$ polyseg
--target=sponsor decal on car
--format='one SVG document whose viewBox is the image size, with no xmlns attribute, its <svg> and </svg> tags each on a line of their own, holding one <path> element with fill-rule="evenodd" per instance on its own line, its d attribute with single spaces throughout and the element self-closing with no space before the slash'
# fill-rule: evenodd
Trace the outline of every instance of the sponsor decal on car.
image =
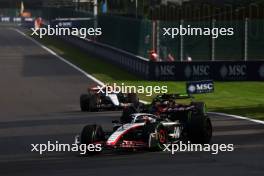
<svg viewBox="0 0 264 176">
<path fill-rule="evenodd" d="M 129 131 L 129 130 L 134 129 L 143 125 L 145 124 L 143 123 L 137 123 L 133 124 L 126 124 L 120 127 L 119 128 L 119 129 L 110 136 L 106 143 L 108 145 L 115 145 L 121 137 Z"/>
</svg>

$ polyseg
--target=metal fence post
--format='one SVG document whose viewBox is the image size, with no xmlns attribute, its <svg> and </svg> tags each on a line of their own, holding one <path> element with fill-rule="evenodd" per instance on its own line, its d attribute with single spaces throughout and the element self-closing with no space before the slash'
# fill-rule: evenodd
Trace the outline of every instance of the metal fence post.
<svg viewBox="0 0 264 176">
<path fill-rule="evenodd" d="M 136 0 L 135 3 L 135 8 L 136 8 L 135 12 L 136 16 L 135 14 L 137 20 L 138 16 L 138 0 Z"/>
<path fill-rule="evenodd" d="M 183 57 L 184 53 L 184 36 L 182 35 L 180 35 L 180 57 L 181 63 L 184 59 Z M 182 28 L 184 24 L 184 20 L 182 19 L 181 18 L 180 25 L 182 25 Z"/>
<path fill-rule="evenodd" d="M 214 39 L 212 35 L 211 46 L 211 61 L 215 61 L 215 37 Z M 212 28 L 215 28 L 215 24 L 216 20 L 214 19 L 212 19 Z"/>
<path fill-rule="evenodd" d="M 96 29 L 98 25 L 97 23 L 98 9 L 98 4 L 97 0 L 94 0 L 93 8 L 94 22 L 94 29 Z M 96 40 L 96 36 L 94 36 L 94 40 Z"/>
<path fill-rule="evenodd" d="M 160 57 L 160 31 L 159 32 L 160 28 L 160 22 L 158 19 L 156 25 L 157 25 L 156 28 L 156 43 L 157 41 L 156 45 L 157 49 L 156 47 L 157 51 L 156 52 L 159 57 Z M 162 58 L 158 58 L 160 59 Z"/>
<path fill-rule="evenodd" d="M 156 32 L 156 21 L 152 21 L 152 51 L 153 49 L 156 53 L 156 35 L 157 37 Z"/>
<path fill-rule="evenodd" d="M 246 18 L 245 21 L 245 27 L 244 32 L 245 30 L 244 37 L 244 61 L 247 61 L 248 59 L 248 18 Z"/>
</svg>

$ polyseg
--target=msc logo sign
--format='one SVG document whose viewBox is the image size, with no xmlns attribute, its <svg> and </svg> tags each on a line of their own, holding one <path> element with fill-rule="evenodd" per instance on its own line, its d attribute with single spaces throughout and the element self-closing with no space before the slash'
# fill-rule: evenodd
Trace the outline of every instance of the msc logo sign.
<svg viewBox="0 0 264 176">
<path fill-rule="evenodd" d="M 190 66 L 186 66 L 184 72 L 185 72 L 185 76 L 188 78 L 192 77 L 193 76 L 208 76 L 209 74 L 210 66 L 208 65 L 194 65 Z"/>
<path fill-rule="evenodd" d="M 163 76 L 174 76 L 175 72 L 174 74 L 175 66 L 173 65 L 159 65 L 161 66 L 156 66 L 155 71 L 155 73 L 156 77 Z"/>
<path fill-rule="evenodd" d="M 60 27 L 72 27 L 72 22 L 59 22 L 58 25 Z"/>
<path fill-rule="evenodd" d="M 1 21 L 4 22 L 10 22 L 10 17 L 1 17 Z"/>
<path fill-rule="evenodd" d="M 214 86 L 213 81 L 209 80 L 205 80 L 207 81 L 201 81 L 187 82 L 186 85 L 187 93 L 190 94 L 197 94 L 206 93 L 210 93 L 214 91 Z"/>
<path fill-rule="evenodd" d="M 264 64 L 262 64 L 259 69 L 259 74 L 261 78 L 264 78 Z"/>
<path fill-rule="evenodd" d="M 221 67 L 220 74 L 221 74 L 222 78 L 231 77 L 242 77 L 246 76 L 246 72 L 247 66 L 243 64 L 241 65 L 227 65 L 229 66 L 224 65 Z"/>
</svg>

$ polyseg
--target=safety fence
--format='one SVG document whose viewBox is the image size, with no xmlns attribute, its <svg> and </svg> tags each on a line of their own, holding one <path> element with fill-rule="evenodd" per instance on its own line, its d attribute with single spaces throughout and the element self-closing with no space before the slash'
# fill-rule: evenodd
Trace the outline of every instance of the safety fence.
<svg viewBox="0 0 264 176">
<path fill-rule="evenodd" d="M 263 60 L 264 49 L 262 49 L 264 45 L 264 19 L 258 19 L 230 20 L 226 21 L 210 19 L 212 20 L 199 21 L 179 20 L 175 22 L 167 21 L 153 21 L 145 19 L 138 19 L 107 15 L 98 15 L 96 19 L 91 13 L 80 11 L 75 11 L 71 9 L 55 8 L 44 8 L 41 10 L 30 10 L 35 17 L 39 16 L 46 20 L 51 21 L 57 18 L 89 18 L 86 20 L 77 21 L 77 26 L 89 28 L 95 26 L 102 28 L 103 35 L 96 38 L 98 42 L 112 46 L 142 57 L 149 58 L 150 51 L 154 50 L 158 53 L 160 61 L 167 61 L 169 55 L 173 57 L 175 61 L 184 61 L 186 58 L 191 57 L 193 61 L 206 61 L 210 60 L 214 61 L 225 60 Z M 210 36 L 201 36 L 189 35 L 181 36 L 179 35 L 174 38 L 171 38 L 164 36 L 164 28 L 178 28 L 180 25 L 185 26 L 190 26 L 196 28 L 233 28 L 235 34 L 231 36 L 220 36 L 214 39 Z M 5 14 L 0 17 L 0 21 L 6 20 L 6 15 L 17 15 L 18 11 L 10 9 L 1 9 L 0 14 Z"/>
<path fill-rule="evenodd" d="M 95 55 L 98 57 L 116 65 L 142 78 L 147 79 L 149 78 L 149 61 L 146 59 L 139 56 L 134 55 L 128 52 L 103 44 L 87 39 L 81 39 L 77 37 L 69 37 L 61 36 L 60 38 L 69 43 L 83 50 L 89 52 L 87 53 Z"/>
<path fill-rule="evenodd" d="M 55 8 L 50 8 L 43 11 L 42 16 L 46 19 L 80 17 L 90 17 L 90 20 L 80 22 L 80 27 L 93 27 L 96 21 L 96 25 L 102 28 L 103 34 L 102 36 L 97 37 L 97 41 L 101 43 L 107 44 L 112 46 L 142 57 L 149 58 L 150 51 L 155 50 L 159 55 L 160 61 L 166 61 L 169 54 L 177 61 L 184 61 L 187 57 L 191 57 L 193 61 L 206 61 L 211 60 L 215 61 L 224 60 L 259 60 L 264 59 L 262 55 L 264 54 L 262 47 L 264 43 L 264 20 L 260 19 L 252 19 L 226 20 L 228 21 L 210 19 L 212 20 L 199 21 L 181 20 L 175 22 L 167 21 L 153 21 L 145 19 L 126 18 L 126 17 L 106 15 L 98 15 L 96 19 L 93 18 L 92 14 L 85 12 L 78 12 L 67 9 Z M 193 35 L 177 36 L 173 38 L 164 37 L 164 32 L 163 28 L 169 27 L 174 28 L 178 28 L 180 25 L 198 28 L 233 28 L 235 34 L 231 36 L 220 36 L 214 39 L 210 36 L 195 36 Z"/>
</svg>

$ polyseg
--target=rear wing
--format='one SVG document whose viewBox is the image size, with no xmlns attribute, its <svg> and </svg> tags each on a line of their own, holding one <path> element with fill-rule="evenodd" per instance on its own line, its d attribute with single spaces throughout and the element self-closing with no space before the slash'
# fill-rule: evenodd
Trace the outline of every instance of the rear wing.
<svg viewBox="0 0 264 176">
<path fill-rule="evenodd" d="M 154 99 L 161 101 L 171 100 L 182 99 L 187 99 L 194 98 L 189 94 L 160 94 L 162 95 L 157 95 Z"/>
<path fill-rule="evenodd" d="M 193 98 L 194 100 L 193 94 L 199 94 L 210 93 L 214 92 L 214 82 L 211 80 L 204 80 L 200 81 L 191 81 L 186 83 L 186 92 L 188 93 L 180 94 L 182 93 L 172 94 L 164 94 L 158 95 L 153 99 L 154 103 L 156 101 L 164 101 L 182 99 L 192 99 L 193 102 Z"/>
</svg>

